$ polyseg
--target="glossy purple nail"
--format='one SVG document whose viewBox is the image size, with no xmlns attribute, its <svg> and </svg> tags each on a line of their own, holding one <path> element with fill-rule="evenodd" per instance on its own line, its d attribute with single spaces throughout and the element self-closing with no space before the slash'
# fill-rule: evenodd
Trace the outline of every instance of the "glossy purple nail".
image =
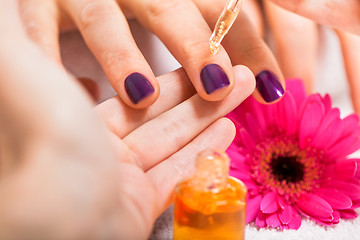
<svg viewBox="0 0 360 240">
<path fill-rule="evenodd" d="M 229 80 L 226 74 L 220 66 L 216 64 L 207 64 L 202 70 L 200 75 L 202 83 L 207 94 L 210 94 L 219 89 L 226 87 L 230 84 Z"/>
<path fill-rule="evenodd" d="M 125 85 L 125 89 L 129 97 L 134 104 L 136 104 L 154 92 L 154 89 L 150 82 L 141 74 L 139 73 L 133 73 L 127 77 L 124 84 Z"/>
<path fill-rule="evenodd" d="M 265 101 L 269 103 L 274 101 L 280 98 L 284 95 L 284 90 L 281 84 L 276 76 L 271 72 L 266 70 L 259 73 L 256 77 L 256 87 L 261 95 Z"/>
</svg>

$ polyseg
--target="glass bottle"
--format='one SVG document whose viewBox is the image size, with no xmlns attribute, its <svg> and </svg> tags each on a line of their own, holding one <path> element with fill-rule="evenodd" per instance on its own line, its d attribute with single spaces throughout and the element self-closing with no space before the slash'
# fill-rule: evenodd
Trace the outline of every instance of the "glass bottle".
<svg viewBox="0 0 360 240">
<path fill-rule="evenodd" d="M 174 225 L 173 240 L 209 240 L 213 239 L 230 240 L 244 240 L 246 201 L 247 191 L 245 185 L 240 181 L 229 176 L 229 159 L 226 153 L 213 150 L 205 150 L 199 154 L 196 160 L 196 172 L 193 177 L 182 182 L 177 185 L 175 191 L 174 218 Z"/>
</svg>

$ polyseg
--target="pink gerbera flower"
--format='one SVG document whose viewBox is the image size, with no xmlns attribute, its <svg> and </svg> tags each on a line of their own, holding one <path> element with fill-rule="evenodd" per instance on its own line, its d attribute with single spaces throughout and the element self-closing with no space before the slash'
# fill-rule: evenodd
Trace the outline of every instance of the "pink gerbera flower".
<svg viewBox="0 0 360 240">
<path fill-rule="evenodd" d="M 235 124 L 237 128 L 237 135 L 227 152 L 232 159 L 230 174 L 244 182 L 248 189 L 247 222 L 255 221 L 258 227 L 268 227 L 287 229 L 298 229 L 301 224 L 301 216 L 305 216 L 323 225 L 330 225 L 337 224 L 341 218 L 348 219 L 357 218 L 357 213 L 353 210 L 360 206 L 360 166 L 360 159 L 352 159 L 347 156 L 360 148 L 360 134 L 359 117 L 353 114 L 341 120 L 339 109 L 331 106 L 331 99 L 329 95 L 322 97 L 317 93 L 306 97 L 303 83 L 299 80 L 287 80 L 287 91 L 282 100 L 272 105 L 262 105 L 250 97 L 232 112 L 228 116 Z"/>
</svg>

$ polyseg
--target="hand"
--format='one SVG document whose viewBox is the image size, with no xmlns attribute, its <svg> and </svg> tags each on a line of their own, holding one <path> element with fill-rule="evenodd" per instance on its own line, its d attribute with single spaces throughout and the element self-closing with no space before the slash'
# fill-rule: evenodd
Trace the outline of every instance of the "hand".
<svg viewBox="0 0 360 240">
<path fill-rule="evenodd" d="M 273 75 L 266 74 L 258 81 L 260 89 L 268 88 L 269 79 L 274 81 L 277 88 L 284 89 L 284 80 L 271 52 L 256 33 L 244 14 L 242 14 L 236 24 L 236 31 L 232 30 L 232 39 L 228 44 L 227 52 L 223 48 L 216 56 L 212 55 L 209 50 L 209 39 L 216 22 L 227 1 L 189 0 L 103 0 L 99 1 L 87 0 L 50 0 L 46 1 L 32 0 L 20 0 L 20 7 L 23 19 L 29 36 L 43 48 L 46 53 L 61 62 L 59 51 L 58 32 L 75 27 L 79 29 L 87 44 L 103 68 L 111 84 L 122 100 L 128 105 L 134 108 L 144 108 L 154 103 L 159 94 L 159 85 L 148 64 L 134 42 L 132 35 L 128 27 L 127 18 L 135 18 L 147 28 L 158 36 L 182 65 L 198 93 L 202 98 L 211 101 L 221 100 L 230 93 L 234 85 L 234 74 L 232 70 L 232 65 L 243 64 L 249 67 L 256 76 L 266 70 L 272 71 Z M 255 94 L 256 98 L 260 101 L 271 102 L 281 97 L 272 89 L 275 94 L 268 94 L 266 89 Z M 213 75 L 223 76 L 216 79 Z"/>
<path fill-rule="evenodd" d="M 0 239 L 106 239 L 110 238 L 131 239 L 145 239 L 150 232 L 152 224 L 157 216 L 169 205 L 174 186 L 181 179 L 191 174 L 193 160 L 197 152 L 205 148 L 227 149 L 235 134 L 234 126 L 229 120 L 221 118 L 235 107 L 252 92 L 255 86 L 251 72 L 246 67 L 238 66 L 233 69 L 236 80 L 233 92 L 224 101 L 214 102 L 207 102 L 197 95 L 184 71 L 180 70 L 158 78 L 163 90 L 157 103 L 145 110 L 133 110 L 116 97 L 101 104 L 96 109 L 111 131 L 105 128 L 92 109 L 91 101 L 77 84 L 57 65 L 50 61 L 26 38 L 18 18 L 14 1 L 4 0 L 0 2 L 0 30 L 8 33 L 0 41 L 0 64 L 5 68 L 0 73 L 1 148 L 0 201 Z"/>
<path fill-rule="evenodd" d="M 283 73 L 286 78 L 300 78 L 304 80 L 306 87 L 308 93 L 312 93 L 315 79 L 315 73 L 317 68 L 318 50 L 320 46 L 324 42 L 320 42 L 317 23 L 328 25 L 337 28 L 335 31 L 339 39 L 342 50 L 345 69 L 347 76 L 354 110 L 360 115 L 360 72 L 358 66 L 360 63 L 360 58 L 357 53 L 360 51 L 360 37 L 345 31 L 350 31 L 354 33 L 359 33 L 360 25 L 359 11 L 360 5 L 360 1 L 318 1 L 314 0 L 306 1 L 254 0 L 248 0 L 244 5 L 244 12 L 246 12 L 260 35 L 264 32 L 264 22 L 266 22 L 272 40 L 273 50 Z"/>
<path fill-rule="evenodd" d="M 318 31 L 317 24 L 312 21 L 327 25 L 334 27 L 339 40 L 342 51 L 345 70 L 347 75 L 348 81 L 353 107 L 356 113 L 360 114 L 360 72 L 357 66 L 360 64 L 360 57 L 356 53 L 360 51 L 360 37 L 351 33 L 360 34 L 360 1 L 322 1 L 321 3 L 318 1 L 284 1 L 274 0 L 274 2 L 287 9 L 310 19 L 307 19 L 280 8 L 266 0 L 265 8 L 267 15 L 269 24 L 275 40 L 275 45 L 279 63 L 285 76 L 290 78 L 295 76 L 300 77 L 305 80 L 308 92 L 312 92 L 317 56 L 317 50 L 320 44 L 318 37 Z M 282 20 L 287 18 L 287 22 Z"/>
<path fill-rule="evenodd" d="M 314 21 L 318 23 L 326 25 L 345 31 L 348 31 L 360 35 L 360 2 L 356 0 L 339 1 L 325 0 L 321 1 L 315 0 L 300 1 L 292 0 L 271 0 L 271 1 L 288 10 L 297 14 L 301 15 Z"/>
</svg>

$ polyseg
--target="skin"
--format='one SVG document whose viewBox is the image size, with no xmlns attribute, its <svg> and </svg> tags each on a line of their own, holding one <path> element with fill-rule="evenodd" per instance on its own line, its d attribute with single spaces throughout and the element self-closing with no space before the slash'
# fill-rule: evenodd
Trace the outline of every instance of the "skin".
<svg viewBox="0 0 360 240">
<path fill-rule="evenodd" d="M 172 201 L 172 191 L 177 182 L 192 174 L 195 155 L 202 149 L 209 148 L 226 149 L 233 139 L 235 132 L 234 124 L 223 117 L 251 94 L 255 86 L 255 81 L 250 70 L 243 66 L 237 66 L 232 69 L 235 75 L 236 83 L 232 92 L 225 100 L 214 102 L 206 101 L 197 94 L 186 73 L 182 68 L 157 79 L 163 90 L 159 97 L 160 100 L 146 110 L 135 110 L 122 101 L 120 97 L 115 97 L 95 107 L 83 88 L 56 63 L 52 61 L 27 37 L 17 12 L 17 7 L 13 0 L 1 0 L 0 5 L 0 30 L 8 33 L 0 41 L 0 64 L 4 67 L 0 74 L 1 83 L 0 92 L 0 150 L 1 169 L 0 178 L 0 231 L 0 239 L 145 239 L 149 235 L 154 221 Z"/>
<path fill-rule="evenodd" d="M 41 47 L 47 55 L 61 63 L 58 38 L 60 32 L 76 28 L 80 31 L 86 43 L 103 68 L 111 84 L 122 100 L 129 106 L 137 109 L 146 108 L 155 102 L 159 95 L 160 88 L 156 79 L 145 59 L 135 43 L 127 23 L 128 19 L 136 19 L 144 26 L 159 37 L 185 70 L 198 94 L 204 99 L 210 101 L 217 101 L 225 98 L 232 90 L 234 86 L 234 74 L 231 66 L 238 64 L 244 64 L 252 70 L 254 75 L 264 70 L 270 70 L 278 76 L 280 82 L 284 85 L 284 79 L 273 56 L 246 16 L 242 13 L 244 20 L 237 20 L 234 29 L 229 34 L 236 38 L 241 37 L 241 41 L 236 41 L 235 45 L 225 43 L 218 54 L 214 55 L 209 51 L 209 39 L 216 22 L 227 0 L 215 1 L 193 0 L 130 0 L 103 0 L 99 1 L 85 0 L 49 0 L 45 3 L 41 0 L 20 0 L 20 10 L 23 22 L 31 39 Z M 124 79 L 133 72 L 138 72 L 147 77 L 156 91 L 137 104 L 133 104 L 128 97 L 124 88 Z M 200 72 L 205 65 L 214 63 L 222 67 L 229 79 L 230 85 L 208 95 L 205 91 L 200 80 Z M 232 56 L 239 54 L 246 57 L 242 60 Z M 259 94 L 254 95 L 259 101 L 263 101 Z M 245 36 L 239 33 L 243 31 L 247 32 Z"/>
<path fill-rule="evenodd" d="M 337 34 L 342 51 L 345 70 L 347 76 L 353 108 L 356 113 L 360 114 L 360 73 L 357 67 L 360 63 L 360 57 L 357 53 L 360 45 L 360 14 L 360 2 L 356 0 L 341 1 L 319 0 L 298 1 L 272 0 L 250 0 L 250 4 L 245 5 L 250 9 L 244 9 L 260 35 L 263 31 L 263 22 L 266 22 L 272 41 L 273 51 L 280 66 L 282 72 L 285 78 L 300 78 L 305 82 L 306 89 L 309 94 L 313 92 L 317 63 L 319 43 L 319 25 L 326 25 L 334 28 L 336 34 Z M 255 14 L 263 9 L 264 14 Z"/>
<path fill-rule="evenodd" d="M 184 69 L 162 76 L 157 79 L 162 90 L 158 101 L 148 109 L 137 111 L 128 106 L 119 96 L 105 102 L 93 110 L 93 104 L 81 86 L 56 63 L 50 60 L 52 55 L 38 49 L 23 30 L 15 0 L 0 0 L 0 31 L 8 33 L 0 38 L 0 64 L 3 68 L 0 72 L 0 134 L 1 164 L 0 191 L 0 239 L 107 239 L 111 238 L 130 239 L 146 239 L 156 218 L 171 201 L 172 197 L 171 192 L 177 181 L 192 173 L 191 163 L 199 149 L 210 148 L 226 149 L 235 134 L 234 126 L 228 120 L 220 118 L 235 107 L 253 91 L 255 86 L 253 75 L 248 68 L 241 66 L 234 67 L 234 89 L 226 99 L 216 102 L 209 102 L 197 95 Z M 231 61 L 248 61 L 251 67 L 251 58 L 245 54 L 243 58 L 238 58 Z M 205 18 L 209 18 L 216 13 L 211 10 L 202 12 Z M 228 36 L 229 47 L 234 46 L 236 38 Z M 246 17 L 240 16 L 240 20 L 248 21 Z M 255 63 L 252 70 L 256 71 Z M 251 34 L 251 29 L 245 32 Z"/>
</svg>

